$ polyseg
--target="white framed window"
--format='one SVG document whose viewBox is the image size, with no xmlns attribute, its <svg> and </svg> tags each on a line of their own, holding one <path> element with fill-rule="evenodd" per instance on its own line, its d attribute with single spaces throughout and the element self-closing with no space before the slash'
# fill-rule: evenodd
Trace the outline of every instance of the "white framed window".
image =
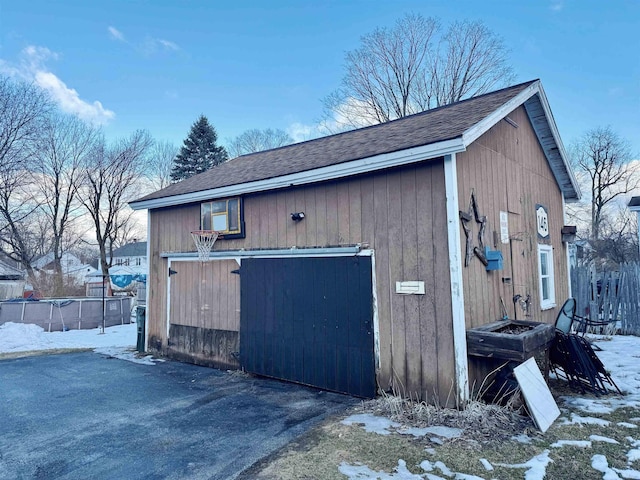
<svg viewBox="0 0 640 480">
<path fill-rule="evenodd" d="M 554 269 L 553 266 L 553 249 L 551 245 L 538 244 L 538 258 L 539 280 L 540 304 L 543 310 L 552 308 L 556 306 L 555 297 Z"/>
</svg>

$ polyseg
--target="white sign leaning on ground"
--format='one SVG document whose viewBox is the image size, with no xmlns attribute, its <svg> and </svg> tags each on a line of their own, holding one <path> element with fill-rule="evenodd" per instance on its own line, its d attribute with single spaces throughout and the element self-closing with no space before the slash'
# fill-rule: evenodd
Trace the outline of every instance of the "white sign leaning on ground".
<svg viewBox="0 0 640 480">
<path fill-rule="evenodd" d="M 560 414 L 558 407 L 533 357 L 529 359 L 518 366 L 514 368 L 514 374 L 520 386 L 528 408 L 532 416 L 535 423 L 543 433 L 548 429 Z"/>
</svg>

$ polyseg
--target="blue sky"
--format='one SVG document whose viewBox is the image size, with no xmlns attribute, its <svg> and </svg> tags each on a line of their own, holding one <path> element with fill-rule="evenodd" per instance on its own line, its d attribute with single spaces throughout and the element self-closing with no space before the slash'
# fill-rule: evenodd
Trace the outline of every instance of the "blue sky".
<svg viewBox="0 0 640 480">
<path fill-rule="evenodd" d="M 340 85 L 345 51 L 358 47 L 360 37 L 378 26 L 389 26 L 408 11 L 439 17 L 444 24 L 457 20 L 480 20 L 505 39 L 518 82 L 537 78 L 541 79 L 566 146 L 588 129 L 608 125 L 631 143 L 636 159 L 640 157 L 640 0 L 584 1 L 555 0 L 523 1 L 298 1 L 86 1 L 0 0 L 0 72 L 36 80 L 55 93 L 65 108 L 102 123 L 109 138 L 127 135 L 137 128 L 148 129 L 155 138 L 181 144 L 198 115 L 205 114 L 216 128 L 221 143 L 251 128 L 281 128 L 300 138 L 322 117 L 322 99 Z"/>
</svg>

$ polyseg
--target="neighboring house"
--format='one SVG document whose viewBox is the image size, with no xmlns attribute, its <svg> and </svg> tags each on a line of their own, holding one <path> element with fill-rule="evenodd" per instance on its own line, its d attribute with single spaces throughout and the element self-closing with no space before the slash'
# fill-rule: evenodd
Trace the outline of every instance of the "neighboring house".
<svg viewBox="0 0 640 480">
<path fill-rule="evenodd" d="M 147 242 L 139 242 L 135 239 L 134 241 L 115 249 L 112 254 L 112 257 L 111 266 L 122 266 L 131 267 L 135 271 L 142 273 L 146 273 L 147 269 Z M 110 262 L 111 258 L 107 258 L 107 262 Z"/>
<path fill-rule="evenodd" d="M 113 250 L 112 257 L 107 257 L 107 263 L 111 262 L 111 266 L 109 269 L 112 291 L 125 290 L 131 290 L 135 287 L 135 282 L 146 282 L 146 277 L 148 269 L 147 256 L 147 242 L 139 242 L 136 240 Z M 95 282 L 95 278 L 100 278 L 102 271 L 100 263 L 98 261 L 98 269 L 92 281 Z"/>
<path fill-rule="evenodd" d="M 468 399 L 470 387 L 479 386 L 485 373 L 475 360 L 467 358 L 466 330 L 501 319 L 506 308 L 508 317 L 554 323 L 557 307 L 569 294 L 567 250 L 560 234 L 564 224 L 564 202 L 576 201 L 580 195 L 541 84 L 536 80 L 383 124 L 240 157 L 130 203 L 135 210 L 148 209 L 150 253 L 146 331 L 149 349 L 186 361 L 229 368 L 240 366 L 251 372 L 367 397 L 381 389 L 448 405 Z M 209 262 L 199 262 L 190 231 L 216 228 L 225 234 L 214 245 Z"/>
<path fill-rule="evenodd" d="M 73 283 L 77 285 L 84 285 L 87 280 L 87 276 L 95 273 L 96 269 L 89 264 L 85 264 L 76 256 L 70 253 L 64 252 L 61 258 L 61 266 L 63 275 L 68 283 Z M 32 261 L 32 266 L 36 271 L 50 274 L 54 274 L 54 257 L 53 253 L 48 253 Z"/>
<path fill-rule="evenodd" d="M 0 300 L 4 300 L 14 298 L 22 298 L 26 282 L 26 273 L 0 260 Z"/>
</svg>

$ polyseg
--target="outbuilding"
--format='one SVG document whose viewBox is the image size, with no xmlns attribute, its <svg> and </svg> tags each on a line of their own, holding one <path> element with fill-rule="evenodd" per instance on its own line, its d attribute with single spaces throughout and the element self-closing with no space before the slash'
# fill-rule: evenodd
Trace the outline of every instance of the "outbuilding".
<svg viewBox="0 0 640 480">
<path fill-rule="evenodd" d="M 466 331 L 506 317 L 553 323 L 557 307 L 569 294 L 567 247 L 562 238 L 565 203 L 579 199 L 579 192 L 540 80 L 534 80 L 395 121 L 239 157 L 130 203 L 135 210 L 148 209 L 147 348 L 181 360 L 225 368 L 243 368 L 247 371 L 364 397 L 391 390 L 446 405 L 465 401 L 483 373 L 467 356 Z M 191 231 L 215 229 L 222 232 L 205 263 L 198 258 Z"/>
</svg>

